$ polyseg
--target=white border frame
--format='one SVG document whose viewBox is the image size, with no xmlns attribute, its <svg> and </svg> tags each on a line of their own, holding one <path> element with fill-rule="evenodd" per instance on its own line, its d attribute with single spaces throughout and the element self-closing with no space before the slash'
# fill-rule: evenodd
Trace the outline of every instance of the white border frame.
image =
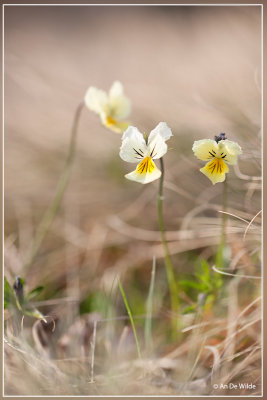
<svg viewBox="0 0 267 400">
<path fill-rule="evenodd" d="M 4 73 L 5 75 L 4 66 L 4 15 L 5 7 L 44 6 L 70 6 L 82 6 L 86 7 L 91 6 L 103 7 L 106 6 L 110 7 L 119 6 L 123 7 L 132 6 L 149 6 L 154 7 L 171 6 L 175 7 L 180 6 L 200 6 L 198 7 L 208 6 L 212 7 L 217 6 L 231 6 L 235 7 L 246 6 L 261 6 L 261 95 L 261 154 L 262 158 L 261 162 L 262 168 L 262 194 L 261 198 L 262 212 L 262 222 L 264 213 L 263 206 L 263 176 L 264 156 L 263 147 L 264 143 L 263 138 L 263 3 L 248 4 L 244 3 L 240 4 L 226 4 L 228 3 L 212 4 L 207 3 L 203 4 L 192 3 L 190 4 L 183 3 L 167 4 L 131 4 L 133 3 L 121 4 L 117 3 L 113 4 L 80 4 L 82 3 L 76 4 L 59 3 L 53 4 L 46 3 L 40 4 L 31 4 L 27 3 L 23 4 L 8 4 L 4 3 L 2 6 L 2 158 L 3 162 L 2 177 L 2 267 L 2 288 L 4 288 L 4 120 Z M 126 398 L 197 398 L 201 398 L 214 397 L 230 399 L 233 398 L 263 398 L 263 335 L 264 328 L 263 323 L 264 287 L 263 286 L 264 279 L 263 256 L 263 225 L 262 223 L 261 234 L 261 278 L 261 292 L 262 296 L 261 305 L 261 338 L 262 344 L 261 357 L 261 395 L 229 395 L 225 396 L 221 395 L 138 395 L 65 395 L 55 395 L 45 396 L 45 397 L 49 398 Z M 44 398 L 44 396 L 32 395 L 27 396 L 21 395 L 4 395 L 4 324 L 2 324 L 2 398 L 16 397 L 17 398 Z M 4 290 L 2 290 L 2 302 L 4 305 Z M 2 310 L 2 323 L 4 320 L 4 307 Z"/>
</svg>

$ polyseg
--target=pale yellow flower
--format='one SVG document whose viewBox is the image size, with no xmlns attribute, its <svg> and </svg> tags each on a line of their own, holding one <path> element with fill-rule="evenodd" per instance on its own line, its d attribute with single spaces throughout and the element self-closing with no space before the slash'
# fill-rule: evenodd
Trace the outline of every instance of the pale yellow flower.
<svg viewBox="0 0 267 400">
<path fill-rule="evenodd" d="M 215 140 L 207 139 L 199 140 L 194 142 L 192 149 L 194 153 L 197 158 L 203 161 L 208 161 L 204 167 L 199 170 L 210 179 L 213 184 L 225 181 L 225 174 L 229 172 L 228 164 L 233 165 L 237 164 L 238 155 L 242 154 L 242 150 L 238 144 L 227 139 L 224 139 L 224 134 L 221 134 L 220 137 L 216 137 Z"/>
<path fill-rule="evenodd" d="M 129 125 L 128 121 L 122 121 L 130 115 L 131 105 L 130 101 L 124 94 L 123 86 L 119 81 L 115 81 L 112 85 L 108 93 L 102 90 L 98 89 L 94 87 L 89 87 L 86 93 L 84 98 L 86 106 L 92 111 L 99 115 L 101 120 L 102 124 L 109 129 L 117 133 L 122 133 Z"/>
<path fill-rule="evenodd" d="M 130 126 L 124 133 L 122 139 L 122 144 L 120 150 L 120 156 L 123 160 L 131 163 L 135 163 L 139 162 L 135 170 L 124 176 L 128 179 L 144 184 L 149 183 L 157 179 L 161 176 L 161 171 L 156 166 L 153 160 L 161 158 L 167 151 L 167 146 L 165 142 L 172 136 L 171 130 L 165 122 L 160 122 L 150 134 L 146 140 L 137 128 Z"/>
</svg>

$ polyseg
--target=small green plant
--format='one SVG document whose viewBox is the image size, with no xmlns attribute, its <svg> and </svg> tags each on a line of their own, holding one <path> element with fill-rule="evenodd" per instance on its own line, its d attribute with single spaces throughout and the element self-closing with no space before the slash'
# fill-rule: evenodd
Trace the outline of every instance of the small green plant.
<svg viewBox="0 0 267 400">
<path fill-rule="evenodd" d="M 43 286 L 39 286 L 35 288 L 26 294 L 24 292 L 24 288 L 25 284 L 23 278 L 17 276 L 14 283 L 12 288 L 5 276 L 4 281 L 4 308 L 14 312 L 20 313 L 28 316 L 46 321 L 42 313 L 36 308 L 30 303 L 35 297 L 39 295 L 44 288 Z"/>
<path fill-rule="evenodd" d="M 189 297 L 193 299 L 194 303 L 183 311 L 183 314 L 194 312 L 200 307 L 205 311 L 213 304 L 217 297 L 222 286 L 223 282 L 222 275 L 214 273 L 209 266 L 206 260 L 203 259 L 196 265 L 195 280 L 189 279 L 185 280 L 181 280 L 179 283 L 181 287 Z"/>
</svg>

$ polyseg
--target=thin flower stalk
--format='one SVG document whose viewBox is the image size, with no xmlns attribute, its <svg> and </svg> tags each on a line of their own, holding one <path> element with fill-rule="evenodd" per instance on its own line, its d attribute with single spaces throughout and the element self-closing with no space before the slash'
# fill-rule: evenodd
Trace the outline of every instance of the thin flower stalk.
<svg viewBox="0 0 267 400">
<path fill-rule="evenodd" d="M 172 261 L 170 256 L 167 242 L 163 216 L 163 190 L 164 172 L 164 168 L 163 157 L 160 160 L 161 171 L 161 175 L 159 184 L 158 201 L 158 221 L 164 252 L 164 258 L 167 277 L 170 294 L 172 315 L 172 322 L 174 331 L 178 333 L 179 323 L 178 315 L 179 313 L 179 307 L 178 286 L 176 280 Z"/>
<path fill-rule="evenodd" d="M 154 255 L 153 260 L 151 278 L 148 296 L 146 305 L 146 309 L 145 330 L 145 340 L 146 348 L 149 352 L 152 348 L 152 320 L 153 304 L 154 284 L 155 280 L 156 264 L 156 258 Z"/>
<path fill-rule="evenodd" d="M 222 207 L 221 226 L 221 232 L 220 243 L 217 251 L 216 258 L 216 264 L 217 268 L 223 268 L 224 266 L 224 251 L 226 243 L 226 229 L 228 216 L 227 213 L 227 199 L 228 195 L 227 188 L 227 179 L 223 182 L 222 193 Z"/>
<path fill-rule="evenodd" d="M 53 199 L 49 207 L 43 216 L 38 226 L 29 251 L 25 262 L 24 269 L 25 273 L 27 273 L 31 267 L 42 243 L 46 236 L 56 215 L 61 204 L 62 199 L 69 180 L 72 166 L 75 154 L 78 125 L 80 118 L 81 112 L 85 103 L 82 101 L 77 108 L 75 114 L 72 128 L 71 133 L 71 138 L 69 146 L 68 154 L 66 160 L 64 169 L 62 174 L 59 180 L 57 188 Z"/>
</svg>

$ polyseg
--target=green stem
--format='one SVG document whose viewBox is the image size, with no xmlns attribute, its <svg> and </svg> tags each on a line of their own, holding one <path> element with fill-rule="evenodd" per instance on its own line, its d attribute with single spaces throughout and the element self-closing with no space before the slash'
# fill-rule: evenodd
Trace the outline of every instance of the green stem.
<svg viewBox="0 0 267 400">
<path fill-rule="evenodd" d="M 216 261 L 216 266 L 219 268 L 223 268 L 224 266 L 223 258 L 224 254 L 224 250 L 226 241 L 226 234 L 227 214 L 226 215 L 227 207 L 227 183 L 226 178 L 223 183 L 222 200 L 222 212 L 223 210 L 222 216 L 221 235 L 219 247 L 217 252 Z"/>
<path fill-rule="evenodd" d="M 162 173 L 160 179 L 159 185 L 158 200 L 158 220 L 162 243 L 164 250 L 164 257 L 167 276 L 168 283 L 169 287 L 171 302 L 171 307 L 173 315 L 172 322 L 173 320 L 173 326 L 176 331 L 178 327 L 179 300 L 178 295 L 178 285 L 177 285 L 173 266 L 172 261 L 170 256 L 167 242 L 163 217 L 163 191 L 164 171 L 164 167 L 163 158 L 160 158 L 161 171 Z"/>
<path fill-rule="evenodd" d="M 156 262 L 156 258 L 154 255 L 153 260 L 151 276 L 151 280 L 150 283 L 149 292 L 146 305 L 146 310 L 145 331 L 145 340 L 146 348 L 149 352 L 150 351 L 152 347 L 152 318 L 153 302 L 154 284 L 155 278 Z"/>
<path fill-rule="evenodd" d="M 66 160 L 64 169 L 59 181 L 53 200 L 49 207 L 43 216 L 38 226 L 25 262 L 24 269 L 25 274 L 27 273 L 31 266 L 45 237 L 48 232 L 50 227 L 59 208 L 66 188 L 69 180 L 71 169 L 75 154 L 76 146 L 76 141 L 78 124 L 82 109 L 85 103 L 82 101 L 77 108 L 75 114 L 71 134 L 71 138 L 69 146 L 68 154 Z"/>
<path fill-rule="evenodd" d="M 221 242 L 223 246 L 225 245 L 226 237 L 226 233 L 227 215 L 226 213 L 227 209 L 227 181 L 225 178 L 225 181 L 223 183 L 223 191 L 222 200 L 223 210 L 224 212 L 222 216 L 222 229 L 221 238 Z"/>
<path fill-rule="evenodd" d="M 119 278 L 118 282 L 120 290 L 121 293 L 124 301 L 125 306 L 127 310 L 130 320 L 134 334 L 135 339 L 137 348 L 138 355 L 140 359 L 142 358 L 141 353 L 140 346 L 136 330 L 132 314 L 130 307 L 127 300 L 126 295 L 122 286 L 120 279 Z"/>
</svg>

